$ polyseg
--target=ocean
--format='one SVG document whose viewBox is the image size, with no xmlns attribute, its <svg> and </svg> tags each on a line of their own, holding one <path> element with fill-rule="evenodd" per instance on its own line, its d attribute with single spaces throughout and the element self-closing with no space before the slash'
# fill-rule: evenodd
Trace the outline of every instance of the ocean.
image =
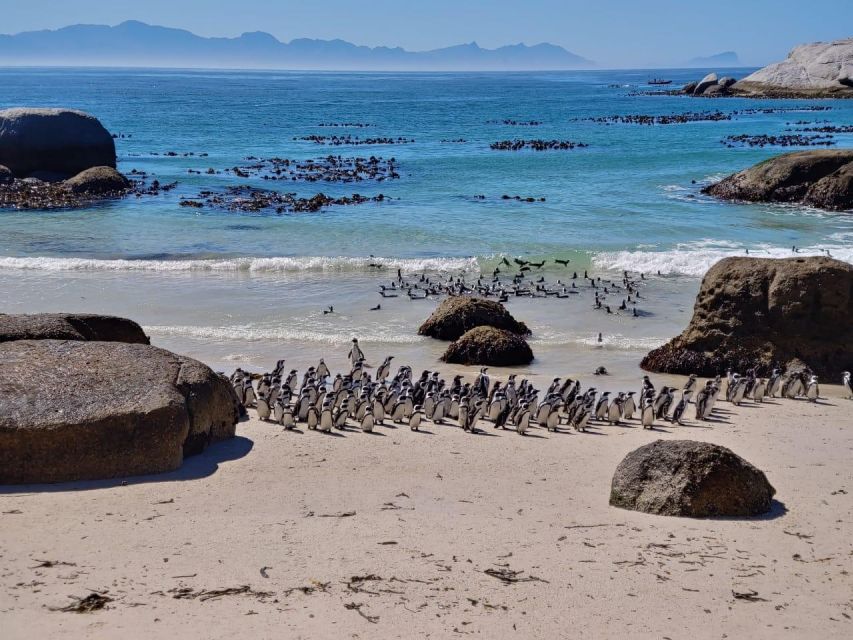
<svg viewBox="0 0 853 640">
<path fill-rule="evenodd" d="M 416 329 L 435 307 L 436 299 L 381 298 L 377 292 L 397 275 L 489 279 L 503 257 L 548 262 L 539 277 L 569 285 L 575 272 L 617 280 L 625 269 L 644 278 L 638 316 L 594 310 L 590 290 L 567 298 L 511 299 L 510 311 L 533 328 L 531 373 L 587 374 L 605 360 L 617 378 L 636 380 L 641 355 L 680 332 L 687 323 L 702 273 L 718 259 L 732 255 L 777 256 L 827 254 L 853 263 L 853 217 L 790 206 L 721 203 L 700 194 L 703 185 L 793 147 L 726 145 L 726 136 L 795 133 L 806 127 L 853 124 L 853 101 L 711 99 L 649 94 L 648 78 L 665 73 L 675 87 L 704 75 L 705 70 L 530 73 L 339 73 L 60 69 L 2 69 L 1 106 L 64 106 L 91 112 L 115 135 L 120 171 L 136 170 L 176 188 L 157 195 L 126 198 L 83 209 L 54 211 L 0 211 L 0 310 L 6 312 L 81 311 L 119 314 L 140 321 L 155 344 L 202 359 L 218 370 L 267 368 L 279 357 L 313 365 L 320 356 L 344 358 L 350 338 L 359 336 L 370 361 L 393 352 L 401 360 L 435 363 L 444 345 L 417 336 Z M 391 159 L 399 178 L 351 182 L 272 181 L 225 171 L 273 158 L 303 161 L 331 156 Z M 181 200 L 239 185 L 293 192 L 298 196 L 384 196 L 382 201 L 329 207 L 314 213 L 247 212 L 179 206 Z M 722 118 L 694 117 L 671 124 L 648 125 L 594 120 L 611 116 L 692 114 L 720 112 Z M 587 146 L 539 151 L 491 149 L 493 143 L 514 140 L 573 141 Z M 356 136 L 396 144 L 316 144 L 309 136 Z M 835 134 L 836 148 L 852 146 L 853 134 Z M 748 70 L 728 70 L 739 78 Z"/>
</svg>

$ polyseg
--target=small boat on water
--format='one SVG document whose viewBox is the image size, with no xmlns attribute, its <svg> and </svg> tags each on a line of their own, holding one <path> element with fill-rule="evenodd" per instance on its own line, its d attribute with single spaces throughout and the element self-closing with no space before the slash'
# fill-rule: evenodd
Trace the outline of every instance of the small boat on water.
<svg viewBox="0 0 853 640">
<path fill-rule="evenodd" d="M 668 85 L 672 83 L 672 80 L 658 79 L 652 79 L 648 81 L 649 86 L 650 85 Z"/>
</svg>

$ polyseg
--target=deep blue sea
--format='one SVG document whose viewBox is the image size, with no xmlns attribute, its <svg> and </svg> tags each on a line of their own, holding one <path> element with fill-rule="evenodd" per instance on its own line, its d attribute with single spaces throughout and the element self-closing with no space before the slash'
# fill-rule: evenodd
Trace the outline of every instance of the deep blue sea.
<svg viewBox="0 0 853 640">
<path fill-rule="evenodd" d="M 141 319 L 154 336 L 183 341 L 183 349 L 218 363 L 247 354 L 235 344 L 256 339 L 337 343 L 356 331 L 379 343 L 404 344 L 424 311 L 400 307 L 381 318 L 362 312 L 376 288 L 370 254 L 406 271 L 490 271 L 502 255 L 532 258 L 570 257 L 577 267 L 607 273 L 628 269 L 670 279 L 661 288 L 657 321 L 638 327 L 611 318 L 603 333 L 633 348 L 670 337 L 686 320 L 700 275 L 716 260 L 727 255 L 790 255 L 793 244 L 803 253 L 826 253 L 853 262 L 853 215 L 824 213 L 795 207 L 720 203 L 699 194 L 701 185 L 786 150 L 724 145 L 726 135 L 781 134 L 807 126 L 853 123 L 853 101 L 709 99 L 635 94 L 649 91 L 648 78 L 664 74 L 675 87 L 705 74 L 705 70 L 532 73 L 340 73 L 50 69 L 3 69 L 0 106 L 63 106 L 91 112 L 115 135 L 120 171 L 145 171 L 163 183 L 178 181 L 176 189 L 161 195 L 120 200 L 82 210 L 39 212 L 0 211 L 0 304 L 17 311 L 74 307 L 124 313 Z M 401 178 L 376 183 L 272 182 L 221 173 L 225 168 L 247 165 L 246 157 L 304 160 L 330 155 L 395 158 Z M 384 202 L 332 207 L 315 213 L 248 213 L 179 207 L 180 199 L 243 184 L 294 192 L 301 196 L 386 195 Z M 583 344 L 602 321 L 551 310 L 542 312 L 541 335 L 554 336 L 553 343 Z M 635 114 L 658 115 L 713 111 L 733 114 L 732 119 L 651 126 L 594 122 L 588 118 Z M 294 137 L 349 134 L 363 137 L 404 137 L 414 142 L 393 145 L 323 146 Z M 490 143 L 517 139 L 572 140 L 589 146 L 570 150 L 490 150 Z M 322 306 L 336 302 L 347 319 L 317 316 Z M 364 123 L 370 128 L 320 127 L 321 123 Z M 852 146 L 853 135 L 835 135 L 836 148 Z M 502 199 L 503 195 L 537 198 L 533 203 Z M 536 126 L 509 126 L 504 120 L 542 123 Z M 727 70 L 740 78 L 749 70 Z"/>
</svg>

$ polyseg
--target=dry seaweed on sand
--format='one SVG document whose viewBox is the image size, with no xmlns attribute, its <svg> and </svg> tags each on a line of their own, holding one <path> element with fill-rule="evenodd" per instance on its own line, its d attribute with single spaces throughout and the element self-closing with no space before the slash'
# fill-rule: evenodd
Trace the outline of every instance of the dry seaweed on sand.
<svg viewBox="0 0 853 640">
<path fill-rule="evenodd" d="M 74 596 L 70 596 L 75 601 L 67 606 L 54 609 L 55 611 L 79 613 L 91 613 L 98 610 L 104 609 L 108 603 L 115 599 L 100 593 L 93 592 L 82 598 Z"/>
<path fill-rule="evenodd" d="M 498 568 L 491 568 L 484 570 L 485 574 L 498 579 L 506 584 L 510 584 L 522 582 L 541 582 L 548 583 L 548 581 L 532 575 L 522 576 L 523 571 L 516 571 L 506 567 L 502 567 Z"/>
<path fill-rule="evenodd" d="M 271 592 L 257 591 L 252 589 L 249 585 L 243 585 L 239 587 L 226 588 L 210 590 L 199 590 L 197 591 L 187 587 L 173 589 L 169 591 L 174 599 L 197 599 L 201 601 L 216 599 L 227 596 L 246 595 L 259 599 L 263 599 L 275 595 Z"/>
<path fill-rule="evenodd" d="M 365 613 L 361 610 L 364 605 L 363 603 L 358 603 L 353 602 L 344 604 L 344 607 L 349 610 L 354 610 L 362 617 L 369 622 L 375 624 L 378 622 L 379 618 L 378 616 L 371 616 Z"/>
</svg>

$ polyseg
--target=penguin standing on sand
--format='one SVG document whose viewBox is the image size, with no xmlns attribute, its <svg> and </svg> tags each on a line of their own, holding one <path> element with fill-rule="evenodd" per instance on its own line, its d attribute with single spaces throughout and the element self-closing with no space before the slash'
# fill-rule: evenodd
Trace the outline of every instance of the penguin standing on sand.
<svg viewBox="0 0 853 640">
<path fill-rule="evenodd" d="M 347 356 L 350 361 L 353 368 L 355 368 L 359 363 L 365 359 L 364 353 L 359 346 L 357 338 L 352 338 L 352 346 Z"/>
<path fill-rule="evenodd" d="M 819 396 L 819 392 L 818 379 L 816 375 L 812 375 L 809 381 L 808 385 L 806 389 L 806 396 L 811 402 L 816 403 Z"/>
<path fill-rule="evenodd" d="M 636 409 L 636 402 L 634 399 L 635 391 L 631 391 L 627 393 L 625 400 L 623 404 L 623 416 L 625 420 L 631 420 Z"/>
<path fill-rule="evenodd" d="M 641 421 L 643 429 L 649 428 L 649 429 L 653 428 L 655 416 L 655 412 L 654 401 L 650 398 L 646 398 L 642 412 Z"/>
<path fill-rule="evenodd" d="M 415 406 L 411 417 L 409 421 L 410 430 L 414 431 L 418 431 L 424 414 L 422 407 L 419 405 Z"/>
<path fill-rule="evenodd" d="M 842 385 L 844 394 L 847 399 L 853 399 L 853 379 L 849 371 L 844 371 L 842 375 Z"/>
<path fill-rule="evenodd" d="M 375 422 L 372 410 L 368 407 L 364 413 L 363 417 L 361 418 L 360 425 L 362 431 L 366 433 L 371 433 L 373 430 Z"/>
</svg>

